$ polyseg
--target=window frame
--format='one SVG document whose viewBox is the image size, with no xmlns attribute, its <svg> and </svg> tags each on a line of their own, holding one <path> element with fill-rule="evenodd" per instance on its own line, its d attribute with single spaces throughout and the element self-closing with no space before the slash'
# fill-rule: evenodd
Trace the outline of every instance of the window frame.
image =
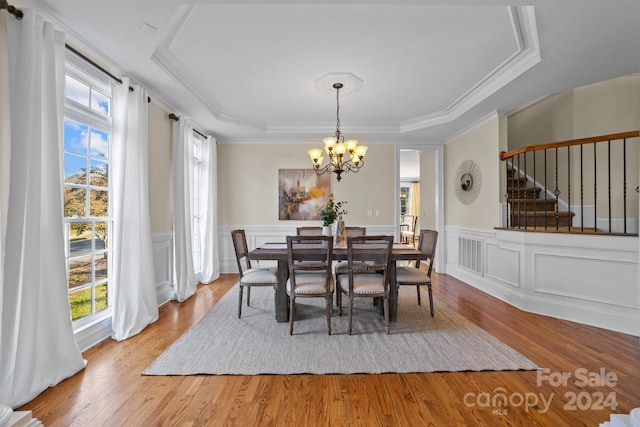
<svg viewBox="0 0 640 427">
<path fill-rule="evenodd" d="M 112 245 L 114 224 L 113 219 L 113 192 L 111 171 L 113 147 L 112 116 L 113 116 L 112 103 L 111 82 L 110 78 L 81 58 L 71 52 L 67 51 L 65 61 L 65 74 L 89 86 L 89 93 L 91 97 L 93 89 L 110 99 L 109 114 L 103 114 L 91 107 L 91 98 L 88 106 L 66 97 L 66 82 L 65 87 L 63 120 L 72 120 L 88 127 L 89 133 L 87 137 L 91 142 L 91 134 L 94 130 L 108 134 L 109 142 L 106 159 L 100 159 L 92 155 L 89 142 L 86 154 L 81 156 L 86 158 L 88 170 L 87 175 L 87 181 L 83 184 L 74 184 L 65 182 L 65 175 L 61 177 L 64 188 L 81 188 L 88 192 L 85 196 L 85 211 L 83 217 L 64 217 L 65 239 L 65 256 L 68 282 L 70 264 L 72 260 L 90 256 L 91 262 L 91 277 L 87 282 L 71 289 L 67 283 L 67 288 L 69 300 L 74 293 L 91 290 L 91 312 L 72 321 L 73 330 L 77 330 L 88 325 L 112 316 L 112 308 L 114 281 L 112 268 L 114 256 Z M 87 223 L 91 225 L 91 247 L 83 251 L 71 253 L 70 248 L 71 225 L 75 223 Z M 108 205 L 107 216 L 92 216 L 90 191 L 107 191 Z M 98 160 L 105 163 L 107 171 L 107 187 L 97 186 L 92 183 L 90 170 L 92 160 Z M 107 246 L 102 249 L 96 248 L 96 225 L 100 223 L 107 223 Z M 106 284 L 107 288 L 107 306 L 96 313 L 96 289 Z M 107 260 L 107 266 L 106 277 L 96 278 L 96 260 L 104 256 Z M 64 164 L 64 156 L 67 152 L 64 145 L 61 152 Z"/>
</svg>

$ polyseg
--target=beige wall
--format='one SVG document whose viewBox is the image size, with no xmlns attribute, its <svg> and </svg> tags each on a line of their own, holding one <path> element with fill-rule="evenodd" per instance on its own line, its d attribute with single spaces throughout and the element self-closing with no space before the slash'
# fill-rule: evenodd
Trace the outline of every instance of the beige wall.
<svg viewBox="0 0 640 427">
<path fill-rule="evenodd" d="M 173 228 L 172 223 L 171 172 L 172 168 L 171 151 L 171 121 L 168 117 L 168 113 L 162 106 L 152 101 L 149 105 L 149 168 L 150 204 L 150 220 L 152 233 L 163 232 L 171 232 Z"/>
<path fill-rule="evenodd" d="M 496 116 L 466 133 L 450 141 L 445 145 L 444 154 L 444 199 L 445 225 L 462 227 L 483 228 L 491 228 L 500 226 L 500 215 L 499 172 L 501 164 L 499 159 L 500 143 L 500 119 Z M 458 200 L 454 191 L 454 184 L 457 184 L 456 173 L 461 163 L 466 160 L 472 160 L 480 170 L 481 176 L 481 189 L 476 200 L 471 205 L 465 205 Z"/>
<path fill-rule="evenodd" d="M 580 87 L 548 97 L 538 102 L 523 107 L 508 117 L 508 150 L 513 150 L 526 146 L 636 130 L 640 128 L 640 75 L 630 75 Z M 593 204 L 594 175 L 592 166 L 594 162 L 593 145 L 583 151 L 581 160 L 579 149 L 574 147 L 571 156 L 571 181 L 568 177 L 566 148 L 558 151 L 558 186 L 561 200 L 567 201 L 571 183 L 571 203 Z M 611 147 L 612 171 L 611 184 L 613 204 L 612 216 L 623 216 L 622 204 L 614 202 L 621 199 L 624 191 L 622 169 L 623 149 L 621 143 L 613 143 Z M 598 164 L 597 185 L 599 195 L 597 209 L 601 214 L 608 210 L 607 194 L 609 186 L 607 169 L 608 155 L 607 143 L 599 143 L 597 147 L 597 160 Z M 627 189 L 634 189 L 638 184 L 638 168 L 639 142 L 636 138 L 628 141 L 626 149 L 627 163 L 626 181 Z M 555 173 L 549 173 L 544 179 L 544 162 L 540 151 L 535 173 L 536 180 L 551 189 L 555 188 Z M 638 194 L 634 191 L 627 191 L 627 216 L 638 217 Z M 548 151 L 547 158 L 549 165 L 555 164 L 555 151 Z M 582 174 L 582 193 L 580 184 L 581 164 L 586 165 Z M 533 171 L 529 169 L 528 174 L 533 176 Z"/>
<path fill-rule="evenodd" d="M 311 163 L 307 154 L 307 150 L 315 147 L 301 144 L 218 144 L 219 209 L 219 226 L 300 226 L 321 225 L 321 221 L 278 221 L 278 169 L 310 168 Z M 333 173 L 332 190 L 336 200 L 346 200 L 348 213 L 345 217 L 346 225 L 395 225 L 396 195 L 396 150 L 394 145 L 381 145 L 370 145 L 365 160 L 365 165 L 357 174 L 351 173 L 343 174 L 341 182 L 337 182 Z M 373 216 L 366 215 L 368 210 L 372 210 Z"/>
<path fill-rule="evenodd" d="M 574 139 L 573 127 L 574 99 L 572 91 L 553 95 L 519 110 L 515 113 L 508 116 L 508 152 L 525 146 Z"/>
</svg>

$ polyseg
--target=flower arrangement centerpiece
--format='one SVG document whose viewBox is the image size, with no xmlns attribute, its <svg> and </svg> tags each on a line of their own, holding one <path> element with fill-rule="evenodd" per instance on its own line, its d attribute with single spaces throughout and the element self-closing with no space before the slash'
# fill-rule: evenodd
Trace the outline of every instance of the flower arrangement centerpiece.
<svg viewBox="0 0 640 427">
<path fill-rule="evenodd" d="M 335 222 L 336 219 L 341 219 L 342 216 L 347 214 L 347 210 L 343 207 L 348 203 L 345 201 L 335 201 L 333 194 L 331 193 L 329 196 L 329 201 L 324 205 L 315 207 L 320 218 L 323 222 L 323 226 L 328 227 Z"/>
</svg>

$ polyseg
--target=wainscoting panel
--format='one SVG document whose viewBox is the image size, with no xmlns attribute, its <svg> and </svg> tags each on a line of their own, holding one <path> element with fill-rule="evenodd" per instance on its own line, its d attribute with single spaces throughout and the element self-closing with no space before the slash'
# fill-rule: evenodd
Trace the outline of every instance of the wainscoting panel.
<svg viewBox="0 0 640 427">
<path fill-rule="evenodd" d="M 164 232 L 162 233 L 154 233 L 152 237 L 153 259 L 158 305 L 165 303 L 173 298 L 173 257 L 172 232 Z"/>
<path fill-rule="evenodd" d="M 640 275 L 638 245 L 638 236 L 574 235 L 569 234 L 470 229 L 457 227 L 446 227 L 445 232 L 447 246 L 444 272 L 496 297 L 524 310 L 608 329 L 640 336 Z M 484 256 L 484 271 L 474 271 L 460 255 L 469 253 L 469 249 L 461 245 L 469 245 L 469 241 L 480 242 Z"/>
<path fill-rule="evenodd" d="M 486 277 L 490 278 L 516 288 L 520 288 L 520 276 L 521 272 L 519 259 L 521 255 L 519 251 L 501 247 L 494 243 L 486 243 Z"/>
<path fill-rule="evenodd" d="M 617 283 L 628 284 L 638 280 L 638 263 L 624 262 L 583 257 L 554 255 L 536 253 L 534 258 L 533 291 L 552 295 L 585 300 L 593 302 L 616 305 L 621 307 L 638 308 L 638 286 L 618 286 Z"/>
</svg>

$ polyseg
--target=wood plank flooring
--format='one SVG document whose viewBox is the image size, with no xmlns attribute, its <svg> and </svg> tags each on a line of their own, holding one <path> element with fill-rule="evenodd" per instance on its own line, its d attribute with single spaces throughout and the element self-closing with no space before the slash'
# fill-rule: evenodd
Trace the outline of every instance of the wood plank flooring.
<svg viewBox="0 0 640 427">
<path fill-rule="evenodd" d="M 610 413 L 627 413 L 640 405 L 640 338 L 524 312 L 485 294 L 449 276 L 434 274 L 434 294 L 458 312 L 523 354 L 548 371 L 545 380 L 535 371 L 434 373 L 424 374 L 342 375 L 189 376 L 141 376 L 141 372 L 207 312 L 237 280 L 237 275 L 225 275 L 211 284 L 199 286 L 196 295 L 184 303 L 170 302 L 160 308 L 160 319 L 137 336 L 123 342 L 108 340 L 83 353 L 88 362 L 85 370 L 49 389 L 20 410 L 33 410 L 33 415 L 49 427 L 61 426 L 401 426 L 594 426 L 609 419 Z M 561 380 L 564 372 L 572 376 L 563 385 Z M 500 407 L 500 396 L 506 397 L 506 404 Z M 425 308 L 425 321 L 429 321 L 427 304 Z M 603 378 L 609 382 L 597 384 Z"/>
</svg>

